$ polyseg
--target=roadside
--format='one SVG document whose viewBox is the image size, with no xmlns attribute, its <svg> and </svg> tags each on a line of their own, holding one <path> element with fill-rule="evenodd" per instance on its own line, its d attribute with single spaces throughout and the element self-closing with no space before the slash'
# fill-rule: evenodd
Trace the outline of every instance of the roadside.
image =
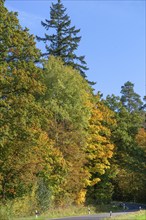
<svg viewBox="0 0 146 220">
<path fill-rule="evenodd" d="M 132 218 L 128 215 L 131 214 L 136 216 L 139 215 L 144 215 L 146 211 L 142 211 L 146 209 L 146 205 L 142 204 L 126 203 L 119 203 L 115 202 L 110 205 L 105 206 L 87 207 L 70 207 L 67 209 L 55 209 L 49 210 L 41 215 L 36 216 L 34 211 L 34 216 L 29 217 L 9 218 L 12 220 L 52 220 L 50 219 L 59 220 L 101 220 L 108 219 L 112 217 L 112 220 L 115 219 L 119 220 L 120 219 L 124 219 L 128 220 Z M 146 218 L 142 217 L 141 216 L 140 220 L 146 220 Z M 126 218 L 123 216 L 128 216 Z"/>
</svg>

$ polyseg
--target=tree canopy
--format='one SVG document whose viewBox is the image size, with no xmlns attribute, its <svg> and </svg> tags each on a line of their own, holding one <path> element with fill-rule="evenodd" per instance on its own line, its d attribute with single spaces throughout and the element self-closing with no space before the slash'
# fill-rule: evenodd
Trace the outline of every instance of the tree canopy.
<svg viewBox="0 0 146 220">
<path fill-rule="evenodd" d="M 91 86 L 79 71 L 77 66 L 67 64 L 66 62 L 74 62 L 73 57 L 70 57 L 65 50 L 72 50 L 73 55 L 76 43 L 76 49 L 80 38 L 74 36 L 80 31 L 70 27 L 70 22 L 69 18 L 65 13 L 65 9 L 60 0 L 57 4 L 52 4 L 51 13 L 51 20 L 45 25 L 49 25 L 53 28 L 61 28 L 59 43 L 61 43 L 59 47 L 54 48 L 53 44 L 58 39 L 55 34 L 51 36 L 46 35 L 47 40 L 52 40 L 49 49 L 54 50 L 56 54 L 50 53 L 48 58 L 41 60 L 41 51 L 36 48 L 35 40 L 34 36 L 30 34 L 28 28 L 22 28 L 17 17 L 17 13 L 9 12 L 4 6 L 4 1 L 1 0 L 0 27 L 0 46 L 1 50 L 0 57 L 0 193 L 1 203 L 7 204 L 11 201 L 13 210 L 25 215 L 34 213 L 34 207 L 44 212 L 50 208 L 65 207 L 75 204 L 95 204 L 108 203 L 113 200 L 145 202 L 146 147 L 145 116 L 145 105 L 141 100 L 140 96 L 134 91 L 134 84 L 129 81 L 124 84 L 121 88 L 121 97 L 114 94 L 103 99 L 100 93 L 94 94 Z M 61 20 L 57 21 L 58 15 Z M 70 45 L 68 48 L 67 43 L 68 41 Z M 61 14 L 56 14 L 57 10 Z"/>
</svg>

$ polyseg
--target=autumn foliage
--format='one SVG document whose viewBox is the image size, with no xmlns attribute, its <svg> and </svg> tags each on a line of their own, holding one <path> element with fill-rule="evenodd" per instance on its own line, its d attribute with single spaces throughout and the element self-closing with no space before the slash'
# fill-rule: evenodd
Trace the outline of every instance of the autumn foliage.
<svg viewBox="0 0 146 220">
<path fill-rule="evenodd" d="M 44 211 L 51 207 L 64 207 L 73 204 L 84 204 L 109 202 L 113 199 L 122 199 L 139 201 L 143 191 L 146 196 L 144 188 L 145 178 L 146 158 L 146 133 L 144 128 L 142 128 L 143 122 L 144 109 L 139 111 L 139 106 L 142 102 L 136 102 L 139 97 L 134 92 L 129 98 L 127 90 L 133 91 L 133 85 L 129 82 L 122 87 L 122 99 L 114 96 L 108 96 L 105 101 L 100 94 L 94 94 L 90 84 L 81 76 L 77 70 L 69 66 L 65 66 L 60 57 L 55 57 L 51 56 L 46 60 L 40 60 L 40 51 L 36 48 L 34 36 L 29 34 L 29 30 L 20 26 L 16 13 L 10 12 L 4 6 L 3 1 L 0 1 L 1 6 L 0 21 L 0 122 L 0 197 L 3 204 L 12 201 L 14 207 L 18 203 L 24 204 L 30 197 L 34 207 Z M 27 209 L 27 213 L 32 212 L 31 205 Z M 141 199 L 145 202 L 144 195 Z M 131 196 L 136 192 L 134 197 Z"/>
</svg>

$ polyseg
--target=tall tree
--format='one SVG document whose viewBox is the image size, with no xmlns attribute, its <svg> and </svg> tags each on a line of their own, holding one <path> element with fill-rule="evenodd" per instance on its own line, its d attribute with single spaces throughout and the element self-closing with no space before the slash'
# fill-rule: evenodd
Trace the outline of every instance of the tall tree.
<svg viewBox="0 0 146 220">
<path fill-rule="evenodd" d="M 124 105 L 129 112 L 139 110 L 142 106 L 143 102 L 141 101 L 140 96 L 136 93 L 134 91 L 134 84 L 129 81 L 128 81 L 124 84 L 125 85 L 121 87 L 121 95 L 122 93 L 121 100 L 122 104 Z"/>
<path fill-rule="evenodd" d="M 29 172 L 31 168 L 34 173 L 34 163 L 35 165 L 37 160 L 35 157 L 30 166 L 30 156 L 27 155 L 28 151 L 32 156 L 32 149 L 35 144 L 33 128 L 40 126 L 35 115 L 39 114 L 40 110 L 39 106 L 35 101 L 35 95 L 44 92 L 41 83 L 36 79 L 39 78 L 40 71 L 33 63 L 35 58 L 39 58 L 39 52 L 35 47 L 34 37 L 29 34 L 27 29 L 22 29 L 17 18 L 17 13 L 9 12 L 4 6 L 3 2 L 1 2 L 0 15 L 0 43 L 1 47 L 0 60 L 0 110 L 0 160 L 0 186 L 2 199 L 4 199 L 10 195 L 15 194 L 24 184 L 24 179 L 31 179 Z"/>
<path fill-rule="evenodd" d="M 17 13 L 9 12 L 4 6 L 3 0 L 1 1 L 0 16 L 0 44 L 1 48 L 0 59 L 0 133 L 0 195 L 3 200 L 20 196 L 20 197 L 30 189 L 40 172 L 44 176 L 48 176 L 55 164 L 60 164 L 56 158 L 62 158 L 60 151 L 51 147 L 53 144 L 42 129 L 42 124 L 47 122 L 47 116 L 40 102 L 38 102 L 38 97 L 44 93 L 45 89 L 40 80 L 43 71 L 35 65 L 35 61 L 39 60 L 40 54 L 39 50 L 35 47 L 34 36 L 29 34 L 28 29 L 24 29 L 21 27 L 17 18 Z M 56 176 L 55 171 L 53 171 L 54 178 Z M 55 163 L 52 165 L 52 160 Z M 54 183 L 58 181 L 53 181 Z"/>
<path fill-rule="evenodd" d="M 86 154 L 87 160 L 87 168 L 89 171 L 91 176 L 90 177 L 90 186 L 88 187 L 87 194 L 87 200 L 94 203 L 107 202 L 111 197 L 111 193 L 112 189 L 111 184 L 107 184 L 107 181 L 109 181 L 109 172 L 106 170 L 110 168 L 110 160 L 113 155 L 114 149 L 114 145 L 111 140 L 112 131 L 115 127 L 116 126 L 116 122 L 114 118 L 114 112 L 109 109 L 102 101 L 100 101 L 98 95 L 93 98 L 95 99 L 93 105 L 92 113 L 90 121 L 89 129 L 88 130 L 89 134 L 88 143 Z"/>
<path fill-rule="evenodd" d="M 143 116 L 143 112 L 139 109 L 142 104 L 139 95 L 134 92 L 134 86 L 131 82 L 127 82 L 121 88 L 122 97 L 115 97 L 114 95 L 107 97 L 106 101 L 111 109 L 115 111 L 115 118 L 117 122 L 117 127 L 112 133 L 112 140 L 115 145 L 114 155 L 112 159 L 112 164 L 117 167 L 116 173 L 117 171 L 117 177 L 112 179 L 114 187 L 114 199 L 125 199 L 133 201 L 138 198 L 138 194 L 141 190 L 142 184 L 138 185 L 138 175 L 143 173 L 145 168 L 145 155 L 142 149 L 138 145 L 136 141 L 136 136 L 140 127 L 142 126 Z M 130 188 L 129 193 L 128 191 L 128 187 Z M 128 181 L 126 177 L 126 176 L 128 176 Z M 134 195 L 134 191 L 136 192 Z"/>
<path fill-rule="evenodd" d="M 86 77 L 85 72 L 85 71 L 89 69 L 87 68 L 86 63 L 84 59 L 86 57 L 82 56 L 77 56 L 75 52 L 77 50 L 81 37 L 77 36 L 77 35 L 80 31 L 80 29 L 76 29 L 75 26 L 71 26 L 71 21 L 69 17 L 66 13 L 66 9 L 62 3 L 61 4 L 61 0 L 57 0 L 59 1 L 55 4 L 53 2 L 50 8 L 50 20 L 46 19 L 45 22 L 41 22 L 42 26 L 48 31 L 48 30 L 53 29 L 53 35 L 51 31 L 50 34 L 45 34 L 45 37 L 40 37 L 36 36 L 38 41 L 43 41 L 46 45 L 46 52 L 41 55 L 45 56 L 52 55 L 61 57 L 64 62 L 64 64 L 69 65 L 78 70 L 83 77 Z"/>
<path fill-rule="evenodd" d="M 45 69 L 45 73 L 42 79 L 47 88 L 45 92 L 44 96 L 42 96 L 42 103 L 47 111 L 51 113 L 52 123 L 46 129 L 48 135 L 54 142 L 54 147 L 60 150 L 62 153 L 67 165 L 67 171 L 65 175 L 65 180 L 61 185 L 62 189 L 56 198 L 56 204 L 62 205 L 66 203 L 79 202 L 83 201 L 84 188 L 89 177 L 89 173 L 85 166 L 85 150 L 87 143 L 86 139 L 91 109 L 90 104 L 91 94 L 91 88 L 83 77 L 75 70 L 69 66 L 65 66 L 60 58 L 56 57 L 50 56 L 49 60 L 45 62 L 44 69 Z"/>
</svg>

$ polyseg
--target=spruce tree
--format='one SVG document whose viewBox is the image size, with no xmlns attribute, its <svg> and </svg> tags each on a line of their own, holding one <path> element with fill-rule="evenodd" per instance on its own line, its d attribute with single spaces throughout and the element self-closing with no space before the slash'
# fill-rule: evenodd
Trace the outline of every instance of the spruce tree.
<svg viewBox="0 0 146 220">
<path fill-rule="evenodd" d="M 86 78 L 85 71 L 88 70 L 85 60 L 84 61 L 85 56 L 77 56 L 75 53 L 78 47 L 78 45 L 81 39 L 82 38 L 77 36 L 77 35 L 80 31 L 80 29 L 76 29 L 74 25 L 71 28 L 71 22 L 70 18 L 66 13 L 66 9 L 62 3 L 61 4 L 61 0 L 57 0 L 59 1 L 55 4 L 52 3 L 52 5 L 50 8 L 50 20 L 45 19 L 45 22 L 41 22 L 42 25 L 47 31 L 51 29 L 53 30 L 53 35 L 52 33 L 48 34 L 45 34 L 45 37 L 40 37 L 36 36 L 38 41 L 43 41 L 45 44 L 46 48 L 46 52 L 41 55 L 44 56 L 51 56 L 49 55 L 57 56 L 61 57 L 65 64 L 65 65 L 69 65 L 78 70 L 83 77 Z M 92 83 L 90 82 L 90 84 L 94 84 Z"/>
</svg>

